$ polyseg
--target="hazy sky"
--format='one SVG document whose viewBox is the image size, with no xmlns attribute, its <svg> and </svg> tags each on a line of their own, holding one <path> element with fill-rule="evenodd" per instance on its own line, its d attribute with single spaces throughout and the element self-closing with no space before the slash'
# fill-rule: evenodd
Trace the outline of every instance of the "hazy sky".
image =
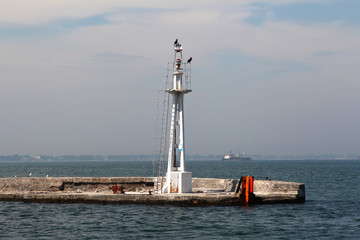
<svg viewBox="0 0 360 240">
<path fill-rule="evenodd" d="M 0 0 L 0 155 L 16 154 L 150 154 L 154 151 L 155 121 L 157 91 L 166 74 L 166 68 L 173 55 L 173 41 L 178 38 L 184 49 L 184 58 L 192 57 L 192 93 L 185 95 L 185 116 L 186 148 L 187 154 L 224 154 L 231 150 L 235 152 L 284 154 L 360 153 L 360 0 L 213 0 L 179 1 L 157 0 L 150 1 L 124 0 Z"/>
</svg>

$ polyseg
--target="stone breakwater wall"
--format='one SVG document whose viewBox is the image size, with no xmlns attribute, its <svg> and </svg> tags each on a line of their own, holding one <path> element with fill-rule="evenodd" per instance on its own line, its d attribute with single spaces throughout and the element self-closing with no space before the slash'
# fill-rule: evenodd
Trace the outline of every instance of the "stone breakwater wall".
<svg viewBox="0 0 360 240">
<path fill-rule="evenodd" d="M 304 203 L 306 198 L 305 191 L 305 184 L 302 183 L 292 182 L 276 181 L 262 180 L 254 180 L 254 186 L 255 202 L 260 203 Z"/>
<path fill-rule="evenodd" d="M 33 177 L 28 177 L 24 178 L 0 178 L 0 201 L 17 201 L 40 202 L 71 203 L 110 203 L 133 204 L 164 204 L 194 206 L 207 205 L 240 205 L 239 197 L 235 196 L 234 192 L 240 180 L 228 179 L 200 178 L 192 178 L 193 193 L 179 194 L 153 194 L 155 178 L 149 177 L 51 177 L 41 178 Z M 254 185 L 255 203 L 259 204 L 274 203 L 301 203 L 305 202 L 305 185 L 301 183 L 263 180 L 255 180 Z M 112 187 L 122 185 L 125 194 L 113 194 Z"/>
<path fill-rule="evenodd" d="M 57 191 L 70 192 L 106 192 L 111 191 L 113 185 L 122 185 L 127 192 L 136 192 L 152 190 L 154 187 L 154 178 L 150 177 L 45 177 L 29 177 L 27 178 L 0 178 L 0 191 L 7 192 L 11 191 L 28 192 L 33 192 L 46 191 L 53 192 Z"/>
</svg>

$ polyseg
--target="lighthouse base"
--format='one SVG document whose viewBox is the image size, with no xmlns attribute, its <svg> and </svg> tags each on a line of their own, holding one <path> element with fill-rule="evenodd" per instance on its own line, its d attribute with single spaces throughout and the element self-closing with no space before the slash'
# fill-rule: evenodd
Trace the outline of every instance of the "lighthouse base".
<svg viewBox="0 0 360 240">
<path fill-rule="evenodd" d="M 192 191 L 192 173 L 190 172 L 170 172 L 170 177 L 168 172 L 166 177 L 167 181 L 167 188 L 164 192 L 173 193 L 191 193 Z"/>
</svg>

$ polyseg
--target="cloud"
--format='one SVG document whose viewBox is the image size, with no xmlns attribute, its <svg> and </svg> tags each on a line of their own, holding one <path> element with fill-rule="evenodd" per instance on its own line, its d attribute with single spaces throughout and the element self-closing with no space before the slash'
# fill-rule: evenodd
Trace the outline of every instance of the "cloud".
<svg viewBox="0 0 360 240">
<path fill-rule="evenodd" d="M 324 57 L 328 56 L 337 55 L 344 54 L 344 52 L 342 51 L 331 51 L 333 50 L 328 51 L 324 50 L 325 51 L 319 51 L 314 53 L 313 56 L 320 57 Z"/>
<path fill-rule="evenodd" d="M 94 56 L 95 60 L 103 62 L 109 62 L 115 64 L 127 62 L 131 61 L 135 62 L 134 61 L 140 62 L 138 61 L 146 60 L 146 58 L 142 56 L 136 56 L 124 54 L 120 54 L 108 52 L 106 53 L 101 53 L 97 54 Z"/>
<path fill-rule="evenodd" d="M 179 4 L 176 2 L 160 0 L 149 1 L 125 0 L 120 1 L 114 0 L 97 1 L 77 0 L 56 0 L 52 1 L 40 0 L 34 0 L 30 2 L 26 0 L 19 0 L 15 1 L 9 0 L 1 0 L 2 7 L 0 11 L 0 23 L 5 24 L 33 25 L 65 18 L 70 18 L 74 19 L 85 18 L 96 15 L 101 15 L 105 13 L 110 13 L 121 8 L 130 8 L 144 9 L 140 11 L 145 11 L 145 9 L 179 9 Z M 212 6 L 223 5 L 213 1 L 211 2 L 202 0 L 197 2 L 187 1 L 183 1 L 180 8 L 200 8 L 198 7 L 205 8 L 213 3 Z"/>
<path fill-rule="evenodd" d="M 183 1 L 180 8 L 178 2 L 168 1 L 32 1 L 1 1 L 5 7 L 0 9 L 0 50 L 3 56 L 0 60 L 1 75 L 0 102 L 0 111 L 4 113 L 1 125 L 3 153 L 55 152 L 68 153 L 141 153 L 152 152 L 153 122 L 158 87 L 166 75 L 166 64 L 173 59 L 173 41 L 178 37 L 184 48 L 184 58 L 193 57 L 193 92 L 185 97 L 187 124 L 189 142 L 194 145 L 187 148 L 189 153 L 210 153 L 207 146 L 213 146 L 211 154 L 240 148 L 247 152 L 286 151 L 296 151 L 296 146 L 291 145 L 291 139 L 296 136 L 296 145 L 307 149 L 308 141 L 325 151 L 327 142 L 320 143 L 322 133 L 326 138 L 337 137 L 343 141 L 345 134 L 350 134 L 346 143 L 338 146 L 353 146 L 352 142 L 358 142 L 351 130 L 357 128 L 356 121 L 359 117 L 355 109 L 360 100 L 356 91 L 359 87 L 359 77 L 358 62 L 360 34 L 357 26 L 337 23 L 333 21 L 303 23 L 289 18 L 278 17 L 279 12 L 269 7 L 268 1 Z M 260 19 L 259 24 L 249 23 L 249 18 L 257 14 L 256 8 L 264 8 L 264 13 L 274 13 L 271 19 Z M 292 1 L 273 1 L 274 4 L 292 6 Z M 350 116 L 347 126 L 340 124 L 344 116 Z M 336 134 L 327 128 L 337 128 Z M 20 141 L 6 141 L 13 137 Z M 50 140 L 54 141 L 53 147 L 49 145 Z M 339 147 L 338 151 L 347 147 Z"/>
<path fill-rule="evenodd" d="M 123 14 L 127 14 L 126 12 L 133 14 L 145 14 L 150 11 L 157 10 L 175 11 L 188 9 L 205 12 L 213 9 L 218 10 L 225 10 L 230 13 L 233 10 L 250 9 L 261 4 L 266 5 L 288 5 L 298 3 L 325 3 L 330 1 L 328 0 L 276 0 L 270 2 L 266 0 L 246 0 L 242 1 L 230 0 L 225 2 L 221 2 L 214 0 L 200 0 L 195 2 L 188 0 L 182 1 L 180 7 L 178 2 L 159 0 L 150 1 L 130 0 L 124 0 L 120 1 L 116 0 L 94 1 L 80 0 L 55 0 L 51 1 L 41 0 L 34 0 L 30 2 L 26 0 L 1 0 L 0 19 L 0 24 L 17 25 L 27 26 L 32 25 L 43 24 L 47 22 L 57 21 L 61 19 L 79 19 L 108 14 L 115 13 L 119 11 Z M 202 21 L 201 14 L 197 18 Z"/>
</svg>

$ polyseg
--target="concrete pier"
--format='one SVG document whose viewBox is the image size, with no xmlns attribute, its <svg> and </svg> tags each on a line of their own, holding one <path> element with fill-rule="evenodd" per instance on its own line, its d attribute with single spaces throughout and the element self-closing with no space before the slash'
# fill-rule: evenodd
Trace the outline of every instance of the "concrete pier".
<svg viewBox="0 0 360 240">
<path fill-rule="evenodd" d="M 170 194 L 154 194 L 154 178 L 150 177 L 48 177 L 44 178 L 30 177 L 25 178 L 0 178 L 0 201 L 17 201 L 34 202 L 57 203 L 106 203 L 129 204 L 166 204 L 188 206 L 199 206 L 216 205 L 220 206 L 241 205 L 239 198 L 235 196 L 234 192 L 240 180 L 230 179 L 198 178 L 192 178 L 192 193 Z M 305 202 L 305 185 L 301 183 L 263 180 L 255 180 L 254 183 L 255 204 L 296 203 L 301 203 Z M 122 186 L 125 193 L 113 193 L 113 186 Z"/>
</svg>

